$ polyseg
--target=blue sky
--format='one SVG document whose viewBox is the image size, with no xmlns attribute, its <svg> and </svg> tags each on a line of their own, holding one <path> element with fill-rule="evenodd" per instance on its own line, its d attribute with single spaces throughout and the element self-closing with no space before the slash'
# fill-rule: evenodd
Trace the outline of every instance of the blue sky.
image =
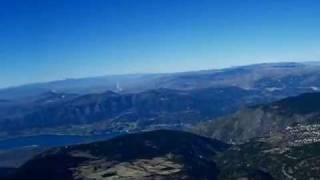
<svg viewBox="0 0 320 180">
<path fill-rule="evenodd" d="M 218 68 L 252 63 L 286 61 L 312 61 L 320 59 L 320 1 L 315 0 L 188 0 L 0 0 L 0 87 L 23 84 L 33 82 L 111 74 L 155 72 L 168 72 Z"/>
</svg>

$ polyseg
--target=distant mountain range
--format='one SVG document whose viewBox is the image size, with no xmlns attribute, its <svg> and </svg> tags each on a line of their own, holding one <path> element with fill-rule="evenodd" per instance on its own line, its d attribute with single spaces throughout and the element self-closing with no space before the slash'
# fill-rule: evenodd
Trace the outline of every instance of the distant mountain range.
<svg viewBox="0 0 320 180">
<path fill-rule="evenodd" d="M 189 90 L 202 88 L 221 87 L 227 87 L 231 86 L 246 89 L 254 89 L 266 92 L 276 91 L 280 94 L 291 95 L 301 91 L 316 90 L 320 89 L 320 63 L 271 63 L 269 64 L 260 64 L 236 67 L 217 70 L 209 70 L 179 73 L 157 74 L 143 74 L 121 75 L 106 76 L 90 78 L 76 79 L 70 79 L 44 83 L 40 83 L 8 88 L 0 90 L 0 99 L 6 100 L 37 96 L 49 92 L 79 94 L 102 93 L 108 90 L 120 93 L 132 93 L 161 88 L 183 90 Z"/>
<path fill-rule="evenodd" d="M 234 87 L 228 87 L 224 88 L 212 88 L 191 90 L 190 91 L 163 89 L 151 90 L 139 93 L 127 94 L 120 94 L 109 91 L 99 94 L 80 95 L 48 93 L 28 101 L 15 101 L 0 103 L 0 129 L 2 138 L 23 135 L 52 134 L 72 134 L 85 135 L 102 134 L 106 132 L 120 132 L 137 131 L 149 129 L 174 128 L 184 129 L 200 122 L 231 113 L 237 110 L 239 107 L 267 100 L 269 97 L 252 90 L 245 90 Z"/>
<path fill-rule="evenodd" d="M 17 136 L 44 134 L 71 134 L 84 135 L 99 134 L 107 132 L 130 132 L 166 128 L 181 129 L 188 128 L 194 124 L 230 114 L 245 106 L 266 103 L 307 92 L 318 92 L 320 85 L 320 65 L 316 63 L 275 63 L 271 64 L 261 64 L 217 70 L 212 70 L 167 74 L 122 75 L 60 81 L 45 83 L 35 84 L 0 90 L 0 139 Z"/>
</svg>

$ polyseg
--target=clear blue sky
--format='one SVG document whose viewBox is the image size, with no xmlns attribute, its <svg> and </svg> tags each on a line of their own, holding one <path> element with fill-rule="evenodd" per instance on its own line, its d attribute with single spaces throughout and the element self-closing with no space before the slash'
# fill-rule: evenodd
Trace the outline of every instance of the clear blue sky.
<svg viewBox="0 0 320 180">
<path fill-rule="evenodd" d="M 33 82 L 101 75 L 143 72 L 167 72 L 217 68 L 237 65 L 265 62 L 284 61 L 311 61 L 320 59 L 320 0 L 168 0 L 0 0 L 0 87 L 15 85 Z"/>
</svg>

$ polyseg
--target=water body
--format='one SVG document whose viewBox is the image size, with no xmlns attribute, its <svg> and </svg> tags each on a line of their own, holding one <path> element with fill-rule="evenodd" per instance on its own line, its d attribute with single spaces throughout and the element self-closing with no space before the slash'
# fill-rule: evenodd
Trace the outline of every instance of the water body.
<svg viewBox="0 0 320 180">
<path fill-rule="evenodd" d="M 88 143 L 98 141 L 107 140 L 113 137 L 120 135 L 120 134 L 113 133 L 113 134 L 98 135 L 90 136 L 84 136 L 62 135 L 43 135 L 33 136 L 14 138 L 0 141 L 0 151 L 3 150 L 7 150 L 18 149 L 28 147 L 34 147 L 47 148 L 79 144 Z"/>
</svg>

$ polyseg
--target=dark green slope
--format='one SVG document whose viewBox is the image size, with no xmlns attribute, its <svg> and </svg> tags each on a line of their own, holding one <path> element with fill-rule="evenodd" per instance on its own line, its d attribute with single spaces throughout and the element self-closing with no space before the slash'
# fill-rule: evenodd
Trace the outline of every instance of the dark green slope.
<svg viewBox="0 0 320 180">
<path fill-rule="evenodd" d="M 246 108 L 237 112 L 234 114 L 227 116 L 215 121 L 206 122 L 199 125 L 195 128 L 195 132 L 225 141 L 230 142 L 242 142 L 255 137 L 259 137 L 268 136 L 274 133 L 277 133 L 287 128 L 302 125 L 306 125 L 319 124 L 320 120 L 320 93 L 308 93 L 293 97 L 287 98 L 270 104 Z"/>
<path fill-rule="evenodd" d="M 27 163 L 17 171 L 16 175 L 10 179 L 55 180 L 87 179 L 94 178 L 99 179 L 103 178 L 108 179 L 200 179 L 217 179 L 219 170 L 213 158 L 225 150 L 230 146 L 221 142 L 184 132 L 164 130 L 156 131 L 127 135 L 116 138 L 109 141 L 54 149 L 40 155 Z"/>
<path fill-rule="evenodd" d="M 240 180 L 244 179 L 249 180 L 258 180 L 317 179 L 320 175 L 320 143 L 309 141 L 304 128 L 300 126 L 300 129 L 291 129 L 284 133 L 273 136 L 252 139 L 245 143 L 237 145 L 228 145 L 219 141 L 199 136 L 185 132 L 165 130 L 161 130 L 121 136 L 108 141 L 53 149 L 43 153 L 27 163 L 5 179 L 16 180 L 30 179 L 35 180 L 81 180 L 102 179 L 107 180 L 111 179 L 116 180 L 131 179 L 142 180 L 151 180 L 155 179 L 164 180 L 188 179 L 195 180 L 229 180 L 233 179 Z M 320 129 L 314 129 L 316 133 Z M 311 136 L 315 132 L 309 132 Z"/>
<path fill-rule="evenodd" d="M 279 101 L 274 103 L 270 106 L 265 106 L 265 109 L 269 110 L 276 109 L 278 113 L 282 113 L 290 115 L 297 114 L 301 115 L 305 115 L 313 113 L 320 113 L 320 93 L 307 93 L 294 97 L 290 97 Z"/>
</svg>

